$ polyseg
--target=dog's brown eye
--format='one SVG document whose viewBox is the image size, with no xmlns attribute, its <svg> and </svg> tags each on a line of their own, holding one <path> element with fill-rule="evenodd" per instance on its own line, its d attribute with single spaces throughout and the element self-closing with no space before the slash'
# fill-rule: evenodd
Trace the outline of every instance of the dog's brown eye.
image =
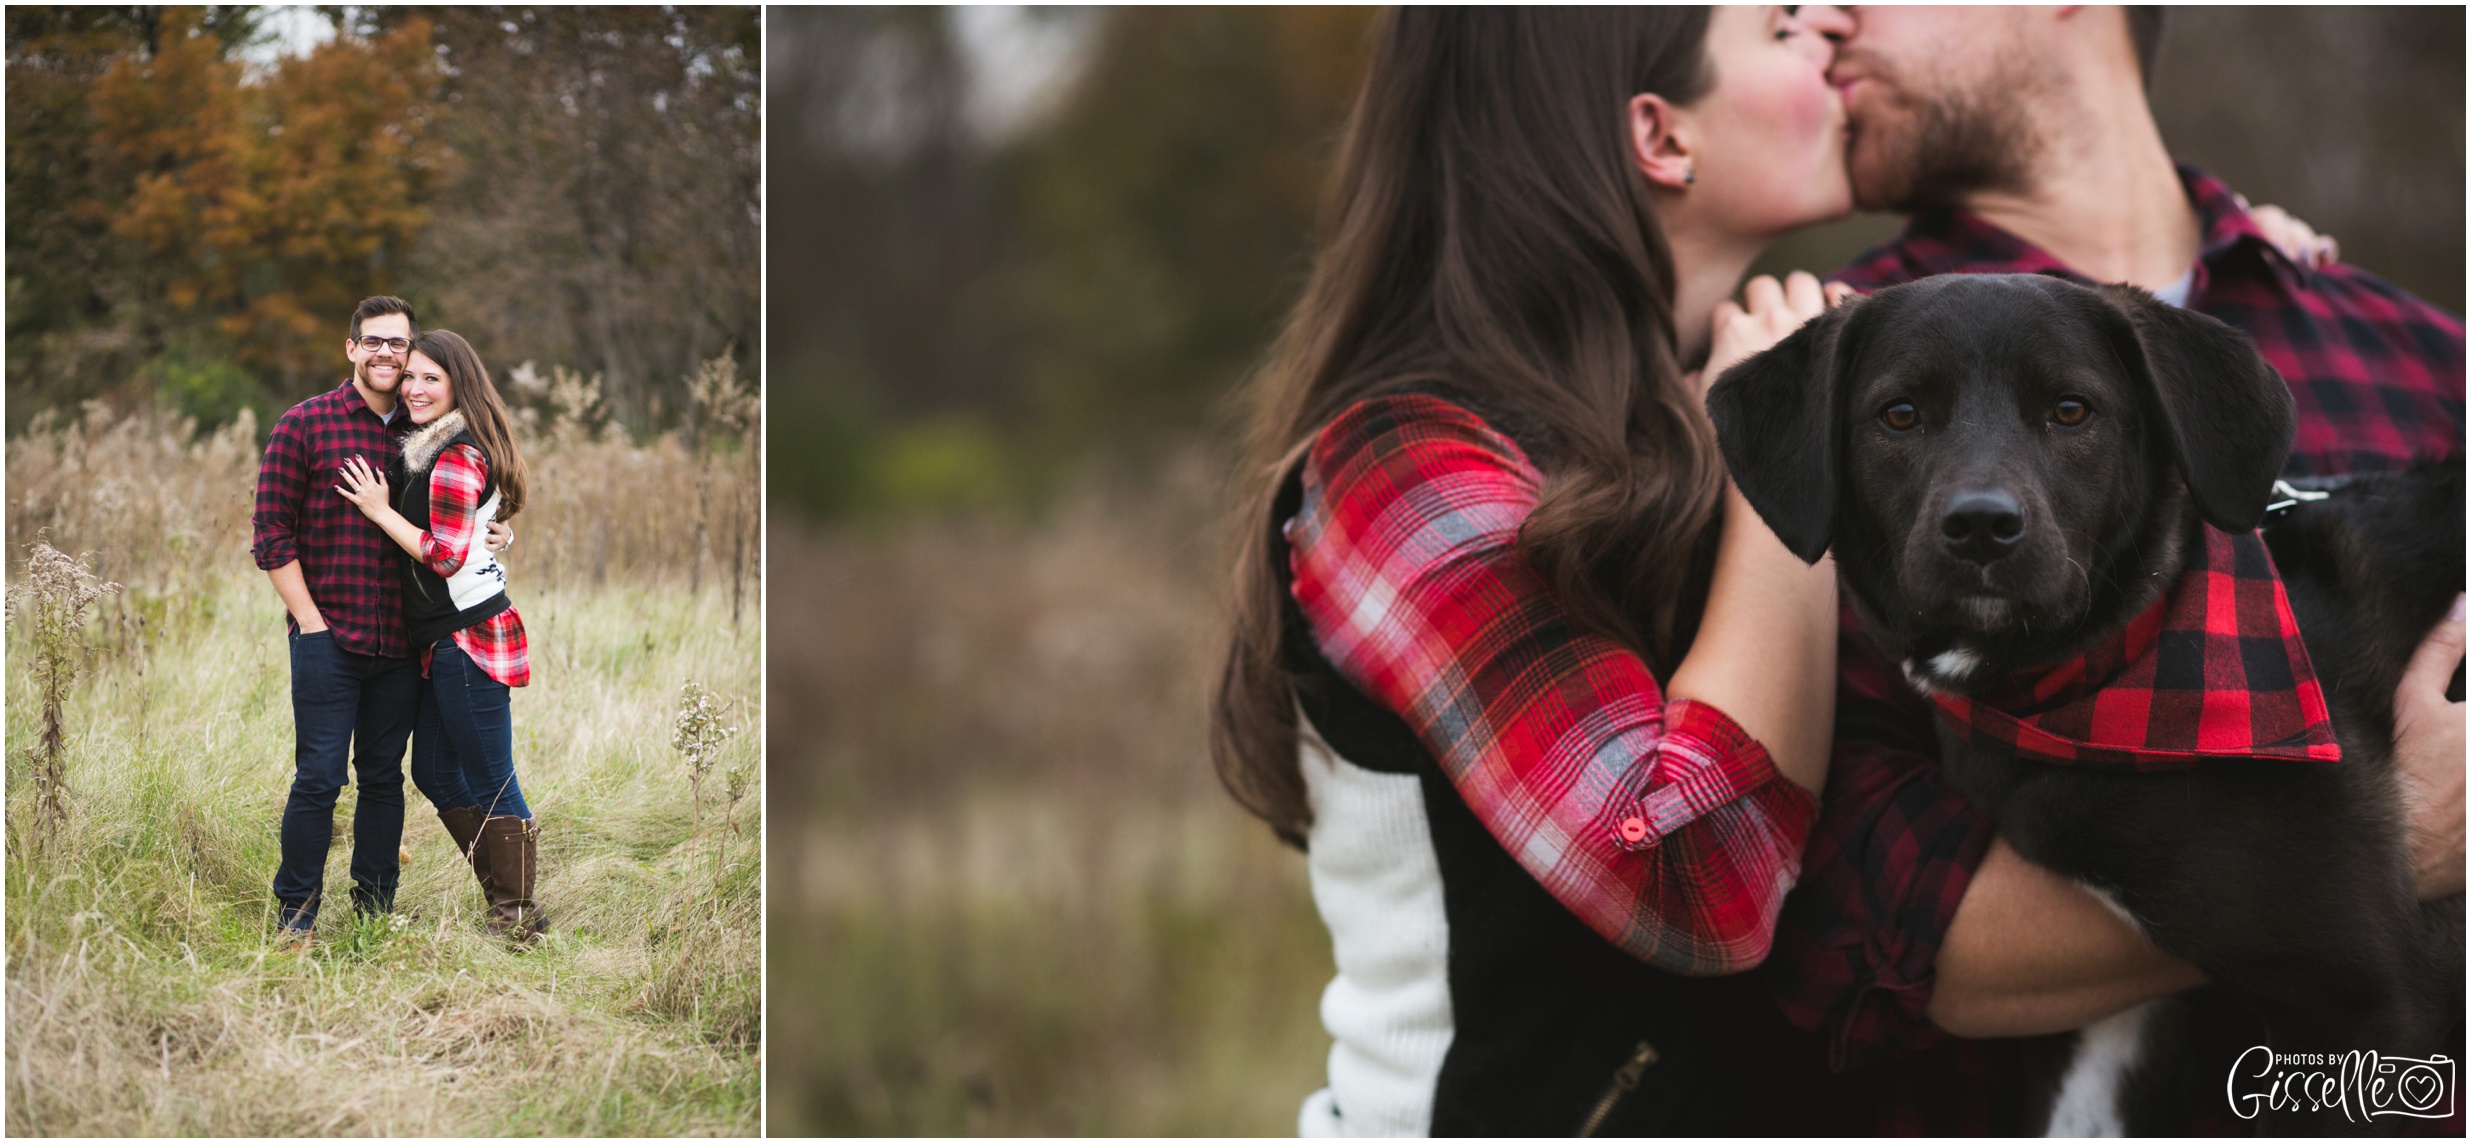
<svg viewBox="0 0 2471 1143">
<path fill-rule="evenodd" d="M 1918 412 L 1912 404 L 1900 401 L 1885 408 L 1880 416 L 1883 423 L 1891 429 L 1899 431 L 1910 430 L 1918 424 L 1919 418 Z"/>
<path fill-rule="evenodd" d="M 2053 418 L 2056 423 L 2062 426 L 2074 426 L 2083 422 L 2091 410 L 2083 401 L 2072 398 L 2062 398 L 2054 407 Z"/>
</svg>

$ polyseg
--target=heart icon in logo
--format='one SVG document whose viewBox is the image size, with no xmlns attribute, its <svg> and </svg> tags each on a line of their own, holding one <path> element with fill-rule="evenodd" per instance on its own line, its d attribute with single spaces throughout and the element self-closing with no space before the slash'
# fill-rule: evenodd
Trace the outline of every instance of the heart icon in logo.
<svg viewBox="0 0 2471 1143">
<path fill-rule="evenodd" d="M 2433 1069 L 2424 1065 L 2408 1068 L 2398 1079 L 2399 1093 L 2404 1106 L 2414 1111 L 2425 1111 L 2434 1107 L 2442 1094 L 2442 1081 Z"/>
</svg>

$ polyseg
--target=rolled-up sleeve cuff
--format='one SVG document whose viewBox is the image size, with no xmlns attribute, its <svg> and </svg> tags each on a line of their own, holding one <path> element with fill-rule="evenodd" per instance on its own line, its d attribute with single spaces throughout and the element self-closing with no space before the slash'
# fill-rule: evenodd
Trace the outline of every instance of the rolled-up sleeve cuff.
<svg viewBox="0 0 2471 1143">
<path fill-rule="evenodd" d="M 1657 748 L 1657 773 L 1649 791 L 1610 817 L 1614 843 L 1626 851 L 1643 852 L 1713 810 L 1756 794 L 1788 847 L 1799 852 L 1817 815 L 1817 799 L 1781 775 L 1767 750 L 1718 707 L 1688 699 L 1674 699 L 1665 705 L 1663 735 Z"/>
<path fill-rule="evenodd" d="M 276 536 L 260 536 L 253 545 L 253 554 L 256 566 L 261 570 L 270 571 L 298 560 L 298 554 L 295 540 L 289 535 Z"/>
<path fill-rule="evenodd" d="M 1828 1040 L 1831 1067 L 1840 1071 L 1875 1060 L 1885 1050 L 1924 1048 L 1947 1037 L 1926 1015 L 1935 984 L 1935 960 L 1953 916 L 1996 831 L 1989 817 L 1939 783 L 1933 773 L 1907 771 L 1904 780 L 1869 789 L 1841 755 L 1829 789 L 1829 804 L 1806 849 L 1803 883 L 1788 897 L 1766 971 L 1771 989 L 1789 1018 Z"/>
</svg>

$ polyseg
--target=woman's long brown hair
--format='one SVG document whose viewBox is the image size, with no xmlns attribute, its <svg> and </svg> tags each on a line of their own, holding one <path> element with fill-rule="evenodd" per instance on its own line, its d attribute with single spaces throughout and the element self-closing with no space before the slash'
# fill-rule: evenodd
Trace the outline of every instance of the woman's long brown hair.
<svg viewBox="0 0 2471 1143">
<path fill-rule="evenodd" d="M 1299 766 L 1294 680 L 1280 658 L 1284 602 L 1272 509 L 1281 483 L 1317 432 L 1354 402 L 1418 384 L 1447 388 L 1535 448 L 1545 491 L 1518 538 L 1521 551 L 1579 622 L 1634 649 L 1664 678 L 1686 649 L 1704 599 L 1723 478 L 1710 427 L 1675 358 L 1674 265 L 1645 180 L 1632 165 L 1627 107 L 1634 94 L 1654 93 L 1687 107 L 1713 86 L 1705 8 L 1452 8 L 1398 8 L 1386 14 L 1342 146 L 1313 275 L 1256 380 L 1230 644 L 1213 706 L 1211 747 L 1219 778 L 1236 800 L 1300 848 L 1312 819 Z"/>
<path fill-rule="evenodd" d="M 443 329 L 421 333 L 415 340 L 414 350 L 438 363 L 448 375 L 455 409 L 463 411 L 467 428 L 489 459 L 491 479 L 502 499 L 495 519 L 506 520 L 519 513 L 525 502 L 527 470 L 512 437 L 507 407 L 476 351 L 459 334 Z"/>
</svg>

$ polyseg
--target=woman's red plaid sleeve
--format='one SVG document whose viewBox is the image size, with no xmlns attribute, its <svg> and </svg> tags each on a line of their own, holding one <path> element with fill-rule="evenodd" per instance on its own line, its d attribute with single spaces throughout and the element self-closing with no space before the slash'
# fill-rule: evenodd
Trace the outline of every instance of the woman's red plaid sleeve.
<svg viewBox="0 0 2471 1143">
<path fill-rule="evenodd" d="M 477 449 L 459 444 L 447 448 L 435 460 L 430 483 L 430 529 L 421 534 L 419 559 L 433 572 L 442 577 L 450 577 L 460 570 L 468 555 L 476 526 L 481 494 L 487 483 L 486 463 Z"/>
<path fill-rule="evenodd" d="M 1403 718 L 1497 841 L 1558 900 L 1607 939 L 1657 967 L 1694 976 L 1742 971 L 1766 957 L 1781 901 L 1794 882 L 1816 802 L 1777 773 L 1766 751 L 1718 709 L 1685 700 L 1667 702 L 1638 654 L 1577 626 L 1516 549 L 1519 529 L 1538 501 L 1541 477 L 1519 448 L 1466 410 L 1432 396 L 1399 395 L 1362 402 L 1335 419 L 1316 440 L 1303 467 L 1303 507 L 1287 526 L 1297 600 L 1323 655 L 1359 690 Z"/>
</svg>

